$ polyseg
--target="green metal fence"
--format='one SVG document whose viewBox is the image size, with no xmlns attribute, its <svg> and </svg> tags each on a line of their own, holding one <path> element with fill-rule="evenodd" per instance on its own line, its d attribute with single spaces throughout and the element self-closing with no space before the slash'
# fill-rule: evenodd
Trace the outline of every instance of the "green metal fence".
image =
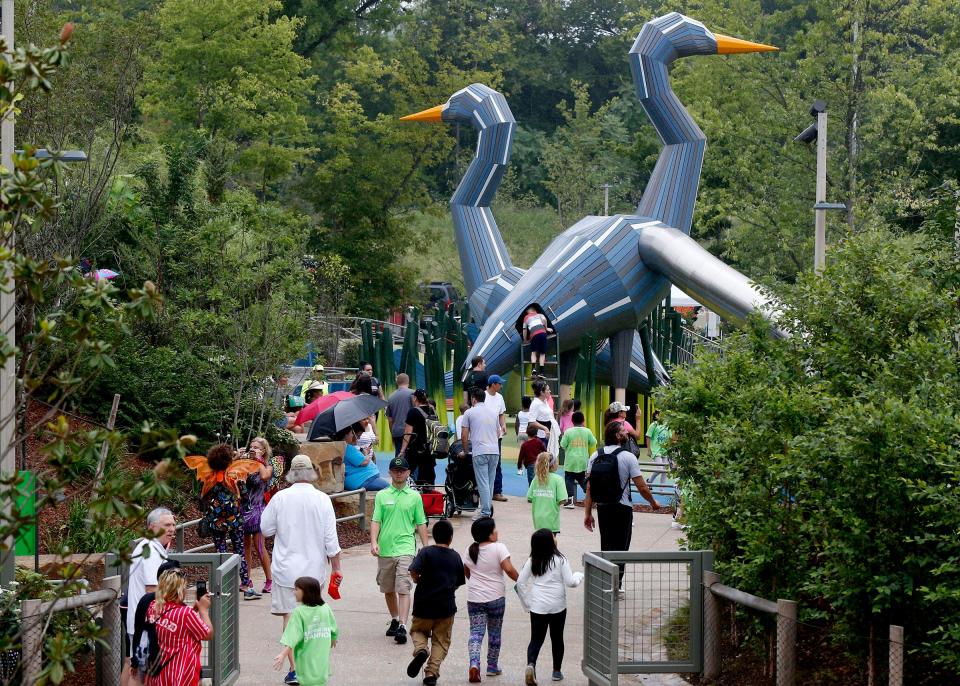
<svg viewBox="0 0 960 686">
<path fill-rule="evenodd" d="M 211 620 L 214 626 L 214 638 L 210 641 L 204 641 L 201 653 L 201 679 L 211 679 L 213 686 L 229 686 L 237 681 L 240 673 L 239 656 L 239 605 L 240 599 L 239 556 L 229 553 L 184 553 L 170 552 L 167 558 L 179 560 L 189 579 L 206 579 L 211 598 Z M 118 555 L 111 553 L 106 556 L 106 575 L 120 574 L 125 588 L 128 579 L 129 565 L 121 564 Z"/>
<path fill-rule="evenodd" d="M 679 672 L 696 673 L 701 672 L 703 660 L 703 573 L 712 569 L 713 551 L 651 552 L 607 552 L 584 554 L 584 648 L 582 670 L 592 686 L 617 686 L 619 674 Z"/>
</svg>

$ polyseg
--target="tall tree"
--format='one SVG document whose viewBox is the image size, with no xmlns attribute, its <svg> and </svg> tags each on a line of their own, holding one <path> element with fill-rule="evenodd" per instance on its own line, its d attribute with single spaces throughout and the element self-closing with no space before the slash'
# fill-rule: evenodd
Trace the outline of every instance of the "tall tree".
<svg viewBox="0 0 960 686">
<path fill-rule="evenodd" d="M 164 135 L 190 141 L 211 137 L 226 141 L 235 148 L 234 162 L 236 171 L 264 198 L 273 183 L 287 174 L 310 150 L 305 108 L 315 79 L 307 75 L 309 63 L 292 49 L 303 20 L 274 15 L 281 7 L 279 0 L 215 0 L 199 3 L 186 0 L 165 0 L 158 13 L 159 30 L 164 39 L 147 64 L 142 107 L 149 123 Z"/>
</svg>

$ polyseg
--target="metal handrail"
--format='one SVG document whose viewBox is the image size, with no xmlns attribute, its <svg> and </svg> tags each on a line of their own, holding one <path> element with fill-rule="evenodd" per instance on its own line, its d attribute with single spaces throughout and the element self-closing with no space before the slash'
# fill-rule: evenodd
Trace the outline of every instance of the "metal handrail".
<svg viewBox="0 0 960 686">
<path fill-rule="evenodd" d="M 358 514 L 341 517 L 334 520 L 338 523 L 356 520 L 360 520 L 360 527 L 362 531 L 367 531 L 366 512 L 366 488 L 352 490 L 333 493 L 328 496 L 333 499 L 359 494 L 359 510 Z M 200 552 L 214 547 L 213 542 L 184 551 L 184 533 L 186 529 L 197 526 L 203 519 L 199 518 L 178 524 L 176 528 L 174 553 L 191 553 Z"/>
</svg>

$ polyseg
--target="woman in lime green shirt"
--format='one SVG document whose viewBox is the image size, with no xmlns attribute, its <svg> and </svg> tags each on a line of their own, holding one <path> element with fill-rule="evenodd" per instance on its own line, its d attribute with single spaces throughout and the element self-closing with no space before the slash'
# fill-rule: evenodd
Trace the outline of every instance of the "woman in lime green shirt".
<svg viewBox="0 0 960 686">
<path fill-rule="evenodd" d="M 535 468 L 535 475 L 528 488 L 527 499 L 532 505 L 533 522 L 535 530 L 545 528 L 556 534 L 560 531 L 560 503 L 567 499 L 566 487 L 562 478 L 554 472 L 556 466 L 550 452 L 541 452 L 538 456 Z"/>
</svg>

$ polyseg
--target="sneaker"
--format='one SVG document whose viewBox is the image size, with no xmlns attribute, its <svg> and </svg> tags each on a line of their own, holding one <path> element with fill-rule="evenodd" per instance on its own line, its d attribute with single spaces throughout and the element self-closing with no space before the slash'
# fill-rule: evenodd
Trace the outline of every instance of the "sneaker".
<svg viewBox="0 0 960 686">
<path fill-rule="evenodd" d="M 469 670 L 469 683 L 480 683 L 481 681 L 480 669 L 477 667 L 471 666 Z"/>
<path fill-rule="evenodd" d="M 413 658 L 407 668 L 407 676 L 414 679 L 420 672 L 428 658 L 429 654 L 426 650 L 422 649 L 415 653 Z"/>
<path fill-rule="evenodd" d="M 480 510 L 477 510 L 475 514 L 473 515 L 471 519 L 472 521 L 476 521 L 487 516 L 483 514 Z"/>
<path fill-rule="evenodd" d="M 557 670 L 558 671 L 553 671 L 552 676 L 552 681 L 562 681 L 564 677 L 561 671 Z"/>
<path fill-rule="evenodd" d="M 255 591 L 255 589 L 249 586 L 244 592 L 244 600 L 254 600 L 262 598 L 261 594 Z"/>
<path fill-rule="evenodd" d="M 496 501 L 505 502 L 509 499 L 505 496 L 501 493 L 500 493 L 492 495 L 492 500 Z"/>
<path fill-rule="evenodd" d="M 407 630 L 403 624 L 399 624 L 399 625 L 394 636 L 394 639 L 397 644 L 405 644 L 407 641 Z"/>
<path fill-rule="evenodd" d="M 385 635 L 388 637 L 392 637 L 396 635 L 397 631 L 400 626 L 399 620 L 395 618 L 391 620 L 388 630 L 387 628 Z"/>
<path fill-rule="evenodd" d="M 502 669 L 495 665 L 493 666 L 488 665 L 486 671 L 486 676 L 498 676 L 502 674 Z"/>
<path fill-rule="evenodd" d="M 575 509 L 575 505 L 573 500 L 572 498 L 565 501 L 565 502 L 563 506 L 565 509 Z"/>
<path fill-rule="evenodd" d="M 528 686 L 536 686 L 537 684 L 535 670 L 535 666 L 532 664 L 528 664 L 525 671 L 525 679 L 524 683 Z"/>
<path fill-rule="evenodd" d="M 295 671 L 289 671 L 284 679 L 284 684 L 293 685 L 298 685 L 299 683 L 297 676 Z"/>
<path fill-rule="evenodd" d="M 265 583 L 262 590 L 262 593 L 271 593 L 272 589 L 272 580 L 269 580 L 265 582 Z"/>
<path fill-rule="evenodd" d="M 438 677 L 434 675 L 426 675 L 423 680 L 423 686 L 436 686 L 438 681 Z"/>
</svg>

